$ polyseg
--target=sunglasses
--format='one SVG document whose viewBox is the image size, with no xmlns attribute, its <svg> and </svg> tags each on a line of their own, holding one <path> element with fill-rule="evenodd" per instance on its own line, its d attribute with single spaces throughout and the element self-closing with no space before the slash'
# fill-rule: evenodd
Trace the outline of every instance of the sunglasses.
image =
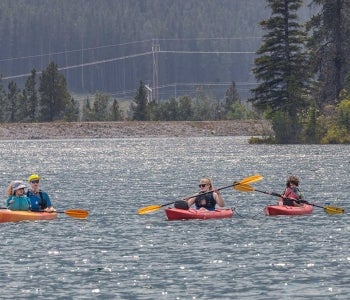
<svg viewBox="0 0 350 300">
<path fill-rule="evenodd" d="M 199 187 L 202 188 L 206 186 L 208 184 L 199 184 Z"/>
<path fill-rule="evenodd" d="M 31 182 L 31 183 L 36 184 L 40 183 L 39 182 L 39 180 L 34 180 L 32 181 Z"/>
</svg>

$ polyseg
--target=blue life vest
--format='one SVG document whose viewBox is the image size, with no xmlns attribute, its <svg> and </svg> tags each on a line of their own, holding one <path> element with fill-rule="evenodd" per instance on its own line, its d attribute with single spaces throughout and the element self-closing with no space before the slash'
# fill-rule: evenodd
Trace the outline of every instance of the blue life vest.
<svg viewBox="0 0 350 300">
<path fill-rule="evenodd" d="M 48 194 L 41 190 L 36 194 L 34 194 L 32 190 L 28 190 L 27 193 L 27 195 L 30 200 L 32 210 L 37 211 L 43 210 L 48 207 L 51 207 L 52 205 L 49 197 Z"/>
</svg>

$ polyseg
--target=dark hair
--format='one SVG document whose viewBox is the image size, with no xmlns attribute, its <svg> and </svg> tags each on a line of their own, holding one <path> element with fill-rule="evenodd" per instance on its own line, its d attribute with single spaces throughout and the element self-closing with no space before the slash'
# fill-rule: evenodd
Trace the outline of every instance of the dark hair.
<svg viewBox="0 0 350 300">
<path fill-rule="evenodd" d="M 298 177 L 293 175 L 294 176 L 291 176 L 287 179 L 286 184 L 287 187 L 289 187 L 291 183 L 295 184 L 297 187 L 299 184 L 299 179 Z"/>
</svg>

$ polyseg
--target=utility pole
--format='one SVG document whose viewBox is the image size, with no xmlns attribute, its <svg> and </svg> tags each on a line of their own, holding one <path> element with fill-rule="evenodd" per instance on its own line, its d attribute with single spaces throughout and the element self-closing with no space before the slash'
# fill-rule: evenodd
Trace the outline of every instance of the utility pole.
<svg viewBox="0 0 350 300">
<path fill-rule="evenodd" d="M 82 33 L 81 42 L 81 81 L 82 89 L 84 92 L 84 43 L 83 39 L 84 37 Z"/>
<path fill-rule="evenodd" d="M 152 43 L 152 47 L 153 65 L 153 96 L 155 103 L 158 103 L 158 53 L 160 50 L 160 46 L 157 40 L 155 39 L 153 39 Z"/>
<path fill-rule="evenodd" d="M 145 88 L 147 89 L 147 101 L 148 103 L 152 102 L 153 98 L 152 93 L 152 89 L 148 86 L 150 85 L 145 84 Z"/>
</svg>

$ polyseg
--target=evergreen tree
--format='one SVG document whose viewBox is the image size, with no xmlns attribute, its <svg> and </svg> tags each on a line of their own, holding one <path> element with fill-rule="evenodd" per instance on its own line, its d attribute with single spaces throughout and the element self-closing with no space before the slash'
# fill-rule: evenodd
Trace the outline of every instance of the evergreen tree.
<svg viewBox="0 0 350 300">
<path fill-rule="evenodd" d="M 307 112 L 306 117 L 304 128 L 304 132 L 303 137 L 304 135 L 304 141 L 311 144 L 311 143 L 315 143 L 319 142 L 320 136 L 320 134 L 318 130 L 317 131 L 318 126 L 317 121 L 318 113 L 316 101 L 314 101 Z"/>
<path fill-rule="evenodd" d="M 225 94 L 223 108 L 223 114 L 227 116 L 226 117 L 232 112 L 233 106 L 234 103 L 238 103 L 241 104 L 241 99 L 237 89 L 235 81 L 234 80 L 228 89 Z"/>
<path fill-rule="evenodd" d="M 158 104 L 153 100 L 147 104 L 147 110 L 148 120 L 153 121 L 159 121 L 163 120 L 162 117 L 162 104 Z"/>
<path fill-rule="evenodd" d="M 93 116 L 92 109 L 90 104 L 90 100 L 87 96 L 85 103 L 85 106 L 83 107 L 82 120 L 85 121 L 91 121 L 93 120 Z"/>
<path fill-rule="evenodd" d="M 123 120 L 123 113 L 120 108 L 117 99 L 114 99 L 112 105 L 109 110 L 109 120 L 112 121 L 119 121 Z"/>
<path fill-rule="evenodd" d="M 181 118 L 181 120 L 186 121 L 193 120 L 194 111 L 193 108 L 192 103 L 192 99 L 188 96 L 181 96 L 179 100 L 179 105 L 178 107 L 179 111 L 179 115 Z"/>
<path fill-rule="evenodd" d="M 40 80 L 40 85 L 39 89 L 40 97 L 40 113 L 39 117 L 41 121 L 53 121 L 62 119 L 67 106 L 70 104 L 71 98 L 67 88 L 66 81 L 64 76 L 58 72 L 58 66 L 52 61 L 48 66 L 42 73 Z"/>
<path fill-rule="evenodd" d="M 31 122 L 36 121 L 37 116 L 38 102 L 38 96 L 36 88 L 36 70 L 32 68 L 31 74 L 27 79 L 25 83 L 25 87 L 23 91 L 23 95 L 24 101 L 27 111 L 27 115 L 26 120 Z"/>
<path fill-rule="evenodd" d="M 148 120 L 147 105 L 147 90 L 143 81 L 140 81 L 140 84 L 138 89 L 137 94 L 134 99 L 134 101 L 131 105 L 132 117 L 133 120 L 137 120 L 142 121 Z"/>
<path fill-rule="evenodd" d="M 0 122 L 5 122 L 7 119 L 7 109 L 8 103 L 5 90 L 4 90 L 1 77 L 0 75 Z"/>
<path fill-rule="evenodd" d="M 108 118 L 108 107 L 109 99 L 108 95 L 100 93 L 96 93 L 95 98 L 92 109 L 93 121 L 106 121 Z"/>
<path fill-rule="evenodd" d="M 173 97 L 168 100 L 161 105 L 161 119 L 163 120 L 170 121 L 174 121 L 178 120 L 178 104 L 175 98 Z"/>
<path fill-rule="evenodd" d="M 337 125 L 346 129 L 349 135 L 350 133 L 350 101 L 349 99 L 345 99 L 341 101 L 337 107 Z"/>
<path fill-rule="evenodd" d="M 213 100 L 202 85 L 197 90 L 196 94 L 196 98 L 194 100 L 194 120 L 199 121 L 203 121 L 212 120 L 214 119 L 215 111 L 213 105 Z"/>
<path fill-rule="evenodd" d="M 253 96 L 249 101 L 253 102 L 255 107 L 269 112 L 268 117 L 277 121 L 274 128 L 277 142 L 288 142 L 292 143 L 296 142 L 300 129 L 298 114 L 307 105 L 307 90 L 310 77 L 307 69 L 306 56 L 304 49 L 304 44 L 306 35 L 301 26 L 297 21 L 298 18 L 296 13 L 302 4 L 302 0 L 267 0 L 268 4 L 272 11 L 270 19 L 264 20 L 260 23 L 263 29 L 267 31 L 263 38 L 263 43 L 257 52 L 258 56 L 255 61 L 255 65 L 253 71 L 257 79 L 260 83 L 256 88 L 252 89 Z M 279 128 L 281 116 L 286 117 L 290 127 L 287 132 L 283 126 Z M 276 115 L 276 111 L 281 113 Z M 285 137 L 288 132 L 288 138 Z"/>
<path fill-rule="evenodd" d="M 348 57 L 350 54 L 350 41 L 348 37 L 350 32 L 350 20 L 349 16 L 350 4 L 350 0 L 313 0 L 313 3 L 320 7 L 319 13 L 311 18 L 307 25 L 308 30 L 311 32 L 312 36 L 309 41 L 308 46 L 311 52 L 313 72 L 317 75 L 318 84 L 316 85 L 318 92 L 315 96 L 321 108 L 328 104 L 333 104 L 339 102 L 339 95 L 344 86 L 344 79 L 346 74 L 349 70 L 349 64 Z"/>
<path fill-rule="evenodd" d="M 8 121 L 11 122 L 15 122 L 20 121 L 19 117 L 23 108 L 20 107 L 20 91 L 17 85 L 14 81 L 10 81 L 8 85 L 8 92 L 7 97 L 9 106 L 9 114 Z"/>
<path fill-rule="evenodd" d="M 72 97 L 66 106 L 63 119 L 67 122 L 74 122 L 78 121 L 79 117 L 79 106 L 77 101 L 73 98 Z"/>
</svg>

